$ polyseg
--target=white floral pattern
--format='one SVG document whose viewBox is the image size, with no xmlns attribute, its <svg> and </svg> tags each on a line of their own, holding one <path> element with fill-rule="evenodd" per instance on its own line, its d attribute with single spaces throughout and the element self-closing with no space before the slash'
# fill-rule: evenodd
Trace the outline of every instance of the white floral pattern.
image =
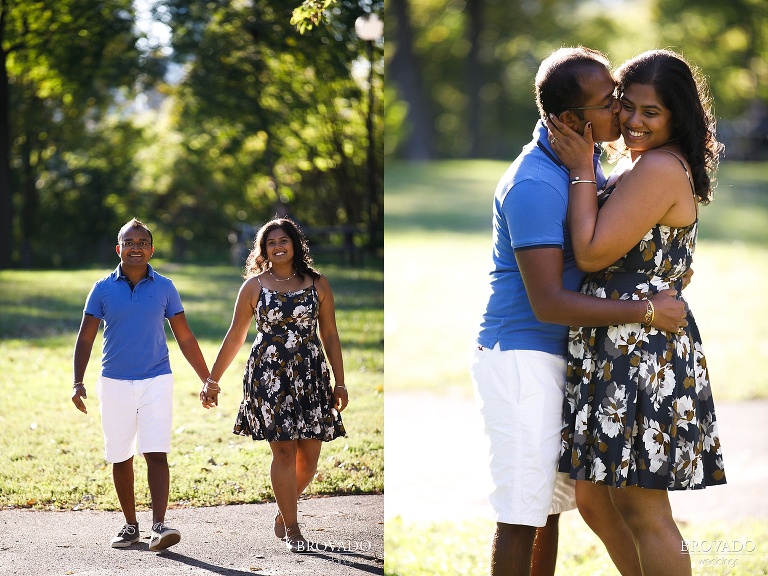
<svg viewBox="0 0 768 576">
<path fill-rule="evenodd" d="M 569 335 L 567 378 L 563 408 L 562 454 L 559 469 L 574 478 L 617 487 L 632 485 L 657 489 L 690 489 L 725 483 L 723 461 L 708 372 L 698 327 L 689 309 L 687 317 L 688 325 L 682 334 L 667 333 L 638 323 L 596 328 L 572 328 Z M 666 288 L 681 289 L 681 277 L 690 268 L 697 235 L 697 222 L 683 228 L 656 226 L 625 256 L 605 270 L 587 275 L 581 291 L 586 294 L 611 299 L 644 299 Z M 610 193 L 610 188 L 600 200 L 605 201 Z"/>
<path fill-rule="evenodd" d="M 319 305 L 315 285 L 297 292 L 283 293 L 262 288 L 254 315 L 258 326 L 258 332 L 245 368 L 243 380 L 244 395 L 236 420 L 233 432 L 239 435 L 250 436 L 255 440 L 278 441 L 282 440 L 313 439 L 329 441 L 346 434 L 339 412 L 334 408 L 329 371 L 317 333 L 317 317 Z"/>
</svg>

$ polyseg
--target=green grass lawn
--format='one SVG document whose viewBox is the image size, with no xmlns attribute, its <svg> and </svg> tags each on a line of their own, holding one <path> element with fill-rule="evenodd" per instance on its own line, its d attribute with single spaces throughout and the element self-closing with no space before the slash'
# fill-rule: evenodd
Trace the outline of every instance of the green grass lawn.
<svg viewBox="0 0 768 576">
<path fill-rule="evenodd" d="M 443 162 L 388 165 L 385 170 L 385 302 L 385 385 L 388 392 L 463 393 L 471 407 L 471 388 L 468 370 L 471 347 L 488 294 L 487 278 L 490 267 L 492 198 L 497 181 L 508 167 L 506 162 L 476 161 L 449 161 Z M 701 330 L 716 402 L 768 397 L 768 373 L 760 368 L 768 361 L 768 337 L 763 329 L 768 309 L 762 290 L 768 281 L 768 164 L 735 164 L 723 163 L 714 202 L 701 210 L 700 238 L 694 261 L 694 279 L 685 292 Z M 408 521 L 396 516 L 385 524 L 385 573 L 389 576 L 487 576 L 493 522 L 482 519 L 450 522 Z M 733 540 L 742 536 L 757 543 L 756 552 L 739 557 L 692 556 L 693 574 L 740 576 L 768 574 L 768 522 L 754 521 L 680 527 L 685 538 Z M 603 576 L 617 574 L 601 542 L 574 512 L 562 517 L 557 576 Z M 737 564 L 723 567 L 722 560 L 738 560 Z"/>
<path fill-rule="evenodd" d="M 490 547 L 494 526 L 491 521 L 479 519 L 465 522 L 408 523 L 398 517 L 387 522 L 385 532 L 385 576 L 487 576 L 489 572 Z M 740 542 L 745 551 L 739 554 L 698 553 L 690 555 L 693 576 L 768 576 L 768 523 L 746 520 L 733 523 L 713 522 L 704 528 L 680 524 L 684 540 L 711 543 L 715 541 L 727 542 L 735 549 L 734 541 Z M 602 543 L 581 519 L 576 511 L 561 515 L 560 536 L 556 576 L 620 576 Z"/>
<path fill-rule="evenodd" d="M 111 270 L 105 268 L 67 271 L 0 271 L 0 426 L 0 508 L 14 506 L 60 509 L 81 508 L 118 509 L 109 466 L 103 461 L 103 444 L 95 383 L 100 367 L 101 334 L 97 339 L 85 379 L 88 386 L 87 415 L 78 412 L 71 402 L 72 352 L 85 298 L 93 282 Z M 318 473 L 307 494 L 381 493 L 383 489 L 383 272 L 380 265 L 357 270 L 328 264 L 320 267 L 330 280 L 334 293 L 351 405 L 342 413 L 348 436 L 323 445 Z M 267 443 L 232 435 L 231 430 L 242 395 L 242 372 L 255 330 L 221 381 L 220 407 L 206 412 L 198 400 L 200 382 L 181 354 L 168 329 L 171 364 L 175 376 L 174 425 L 171 454 L 171 504 L 200 506 L 263 501 L 273 498 L 269 480 L 270 451 Z M 180 293 L 191 326 L 210 366 L 229 325 L 234 301 L 241 282 L 238 269 L 228 266 L 180 265 L 153 261 L 157 271 L 172 278 Z M 150 503 L 142 458 L 136 459 L 137 501 L 144 508 Z"/>
<path fill-rule="evenodd" d="M 389 165 L 385 171 L 386 201 L 385 354 L 385 386 L 389 391 L 461 389 L 470 394 L 468 369 L 469 353 L 488 294 L 487 278 L 490 267 L 492 198 L 497 181 L 506 169 L 508 163 L 489 161 L 448 161 L 444 162 Z M 768 361 L 768 337 L 761 328 L 761 319 L 768 317 L 768 301 L 762 297 L 762 287 L 768 284 L 768 165 L 724 163 L 718 176 L 719 183 L 713 203 L 701 209 L 700 241 L 694 259 L 694 280 L 685 291 L 701 330 L 716 399 L 731 400 L 768 397 L 768 372 L 755 368 Z"/>
</svg>

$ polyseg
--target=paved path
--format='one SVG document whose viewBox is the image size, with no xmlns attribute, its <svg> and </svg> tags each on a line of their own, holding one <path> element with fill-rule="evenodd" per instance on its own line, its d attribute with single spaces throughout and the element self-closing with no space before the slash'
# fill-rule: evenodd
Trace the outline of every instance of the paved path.
<svg viewBox="0 0 768 576">
<path fill-rule="evenodd" d="M 303 534 L 321 550 L 314 554 L 291 554 L 272 532 L 275 504 L 261 504 L 171 509 L 167 515 L 168 524 L 182 531 L 182 542 L 161 553 L 150 552 L 147 547 L 151 517 L 151 512 L 140 512 L 139 517 L 142 541 L 126 549 L 110 549 L 109 541 L 123 523 L 122 513 L 89 511 L 71 512 L 21 510 L 0 510 L 0 575 L 5 576 L 183 576 L 215 575 L 228 576 L 298 576 L 383 574 L 383 495 L 318 498 L 300 500 L 299 510 Z"/>
<path fill-rule="evenodd" d="M 399 516 L 408 521 L 466 520 L 490 515 L 486 497 L 488 490 L 486 443 L 483 437 L 481 419 L 470 394 L 439 395 L 423 393 L 413 394 L 387 392 L 385 404 L 385 419 L 386 519 Z M 674 516 L 681 521 L 695 523 L 716 519 L 731 520 L 746 518 L 768 519 L 768 445 L 762 433 L 768 421 L 768 401 L 761 400 L 741 403 L 715 403 L 728 484 L 703 490 L 670 493 Z"/>
</svg>

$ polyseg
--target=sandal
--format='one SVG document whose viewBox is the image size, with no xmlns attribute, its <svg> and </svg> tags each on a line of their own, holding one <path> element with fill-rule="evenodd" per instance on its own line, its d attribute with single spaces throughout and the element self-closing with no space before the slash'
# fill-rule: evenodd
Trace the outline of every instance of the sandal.
<svg viewBox="0 0 768 576">
<path fill-rule="evenodd" d="M 287 549 L 291 552 L 296 553 L 302 553 L 311 552 L 310 547 L 310 543 L 305 539 L 301 533 L 299 524 L 296 523 L 286 527 L 285 531 L 286 533 L 285 541 Z"/>
<path fill-rule="evenodd" d="M 286 535 L 285 525 L 279 510 L 275 517 L 274 524 L 274 532 L 276 536 L 280 539 L 285 539 Z"/>
</svg>

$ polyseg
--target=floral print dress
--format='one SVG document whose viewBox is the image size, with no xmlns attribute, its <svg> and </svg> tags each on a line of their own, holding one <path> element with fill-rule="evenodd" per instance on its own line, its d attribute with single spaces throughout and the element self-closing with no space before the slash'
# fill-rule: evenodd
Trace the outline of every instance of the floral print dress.
<svg viewBox="0 0 768 576">
<path fill-rule="evenodd" d="M 303 439 L 314 439 L 329 441 L 346 434 L 340 414 L 334 407 L 329 370 L 317 332 L 319 301 L 314 283 L 310 287 L 293 292 L 284 293 L 262 287 L 254 314 L 258 327 L 258 333 L 252 346 L 243 377 L 244 396 L 239 409 L 233 432 L 245 436 L 250 435 L 254 440 L 281 441 Z"/>
<path fill-rule="evenodd" d="M 681 335 L 664 332 L 637 323 L 595 328 L 571 328 L 569 335 L 566 393 L 563 411 L 562 451 L 559 469 L 573 478 L 616 487 L 637 486 L 654 489 L 694 489 L 725 483 L 724 467 L 707 367 L 698 327 L 686 303 L 688 325 Z M 643 299 L 666 288 L 681 290 L 681 277 L 690 268 L 697 237 L 698 220 L 684 229 L 657 225 L 627 254 L 607 269 L 586 276 L 581 292 L 586 294 L 611 299 Z M 600 202 L 605 202 L 612 191 L 611 187 L 601 195 Z"/>
</svg>

